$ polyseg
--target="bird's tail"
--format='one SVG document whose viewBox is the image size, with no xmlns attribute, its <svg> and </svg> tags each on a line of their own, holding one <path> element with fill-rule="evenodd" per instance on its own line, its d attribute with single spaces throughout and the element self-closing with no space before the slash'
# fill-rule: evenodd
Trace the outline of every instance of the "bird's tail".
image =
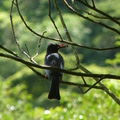
<svg viewBox="0 0 120 120">
<path fill-rule="evenodd" d="M 55 99 L 60 100 L 59 86 L 60 81 L 58 80 L 60 79 L 58 74 L 58 76 L 56 75 L 57 76 L 53 75 L 51 78 L 50 83 L 50 89 L 48 97 L 50 99 Z"/>
</svg>

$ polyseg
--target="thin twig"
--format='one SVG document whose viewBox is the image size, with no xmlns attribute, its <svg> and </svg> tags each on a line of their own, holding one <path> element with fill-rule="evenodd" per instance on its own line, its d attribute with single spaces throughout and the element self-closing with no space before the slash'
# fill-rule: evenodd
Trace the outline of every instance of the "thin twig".
<svg viewBox="0 0 120 120">
<path fill-rule="evenodd" d="M 25 45 L 26 49 L 29 56 L 30 56 L 30 53 L 26 44 Z"/>
<path fill-rule="evenodd" d="M 85 94 L 86 93 L 96 86 L 96 84 L 98 84 L 101 80 L 102 82 L 103 78 L 101 78 L 97 81 L 84 92 L 82 93 Z"/>
<path fill-rule="evenodd" d="M 36 56 L 34 56 L 30 59 L 33 59 L 38 56 L 41 44 L 41 41 L 43 37 L 41 37 L 39 40 L 37 52 L 35 55 Z M 44 31 L 46 32 L 43 32 L 42 36 L 45 36 L 43 35 L 48 31 Z"/>
<path fill-rule="evenodd" d="M 118 30 L 108 26 L 107 25 L 93 20 L 80 14 L 77 12 L 70 6 L 69 5 L 66 0 L 64 0 L 64 2 L 68 8 L 76 14 L 82 17 L 83 18 L 95 23 L 99 24 L 115 32 L 120 34 L 120 30 L 119 32 Z M 100 82 L 99 81 L 99 85 L 105 89 L 103 89 L 113 100 L 114 98 L 114 102 L 115 100 L 117 104 L 118 103 L 120 106 L 120 99 L 113 93 L 111 93 L 113 92 L 109 90 L 105 85 Z M 79 68 L 86 73 L 93 74 L 90 72 L 85 68 L 81 65 L 79 65 Z M 92 77 L 97 81 L 98 81 L 98 77 Z"/>
<path fill-rule="evenodd" d="M 89 12 L 79 7 L 78 7 L 77 3 L 76 5 L 74 0 L 72 0 L 72 3 L 76 9 L 81 11 L 85 13 L 94 17 L 94 18 L 103 19 L 108 19 L 108 18 L 104 16 L 100 16 L 93 14 L 95 13 Z"/>
<path fill-rule="evenodd" d="M 85 68 L 79 64 L 78 64 L 80 69 L 81 69 L 85 72 L 87 73 L 73 72 L 61 69 L 54 67 L 45 66 L 31 63 L 31 62 L 26 61 L 18 57 L 11 55 L 9 55 L 1 53 L 0 52 L 0 56 L 3 57 L 9 58 L 22 63 L 30 67 L 33 67 L 43 69 L 47 69 L 59 71 L 65 73 L 72 75 L 79 76 L 87 77 L 91 77 L 93 78 L 97 81 L 96 84 L 98 81 L 98 77 L 99 79 L 103 77 L 104 79 L 109 78 L 110 78 L 118 80 L 120 79 L 120 76 L 118 76 L 107 74 L 93 74 L 91 73 Z M 34 32 L 26 23 L 20 13 L 20 11 L 18 5 L 17 0 L 16 1 L 16 5 L 14 2 L 14 0 L 12 2 L 10 16 L 11 22 L 14 38 L 19 49 L 24 53 L 24 52 L 21 48 L 18 41 L 15 36 L 14 25 L 13 27 L 12 14 L 13 4 L 15 4 L 17 7 L 18 12 L 22 20 L 26 26 L 31 31 L 34 33 Z M 120 105 L 120 101 L 118 97 L 113 94 L 106 86 L 99 81 L 99 84 L 102 89 L 103 90 L 110 96 Z M 63 20 L 62 22 L 63 26 L 65 25 L 65 30 L 67 30 L 67 28 L 65 24 L 63 19 L 62 17 L 61 19 L 62 15 L 57 4 L 56 0 L 54 0 L 55 4 L 57 9 L 60 14 L 61 21 L 62 20 Z M 98 23 L 100 24 L 107 28 L 111 29 L 111 30 L 115 31 L 116 29 L 110 27 L 103 24 L 104 23 Z M 83 18 L 88 19 L 86 20 L 90 20 L 93 21 L 89 18 L 87 18 L 83 16 Z M 72 44 L 74 43 L 71 41 L 70 40 L 72 47 L 75 47 Z M 66 34 L 68 37 L 68 38 L 70 37 L 68 32 L 67 34 L 66 32 Z M 42 36 L 36 33 L 35 34 L 40 36 Z M 97 86 L 93 86 L 91 87 L 95 87 Z M 46 38 L 50 39 L 49 37 Z M 26 54 L 30 57 L 27 53 Z M 75 13 L 77 14 L 76 11 Z M 107 15 L 106 17 L 108 17 Z M 94 20 L 93 22 L 95 22 Z M 56 40 L 55 38 L 54 40 Z"/>
<path fill-rule="evenodd" d="M 30 53 L 29 55 L 29 51 L 26 45 L 26 48 L 28 52 L 27 54 L 21 47 L 20 48 L 19 42 L 16 37 L 15 34 L 15 32 L 13 23 L 12 16 L 13 4 L 15 4 L 17 7 L 19 12 L 19 10 L 17 0 L 16 1 L 16 5 L 14 2 L 14 0 L 12 2 L 10 13 L 10 18 L 12 29 L 14 39 L 20 51 L 26 56 L 34 63 L 37 64 L 37 62 L 32 59 L 31 58 Z"/>
<path fill-rule="evenodd" d="M 62 37 L 54 21 L 52 18 L 51 13 L 51 0 L 49 0 L 49 16 L 57 32 L 61 40 L 62 41 L 63 41 Z"/>
<path fill-rule="evenodd" d="M 82 93 L 83 95 L 84 93 L 84 92 L 82 88 L 82 86 L 78 86 L 80 90 Z"/>
<path fill-rule="evenodd" d="M 10 13 L 10 18 L 12 29 L 14 39 L 20 51 L 24 54 L 29 58 L 31 57 L 24 51 L 22 49 L 19 44 L 18 40 L 16 38 L 14 28 L 12 17 L 12 12 L 13 8 L 14 0 L 12 2 Z"/>
<path fill-rule="evenodd" d="M 72 45 L 72 46 L 77 46 L 77 47 L 86 48 L 86 49 L 91 49 L 91 50 L 98 50 L 98 51 L 103 51 L 103 50 L 113 50 L 113 49 L 117 49 L 120 48 L 120 46 L 117 46 L 117 47 L 108 47 L 108 48 L 96 48 L 95 47 L 93 48 L 93 47 L 85 46 L 80 44 L 77 44 L 70 41 L 64 40 L 62 42 Z M 52 41 L 58 41 L 59 43 L 60 39 L 57 39 L 58 38 L 46 37 L 39 34 L 37 33 L 27 25 L 26 21 L 24 20 L 23 16 L 21 14 L 17 3 L 17 10 L 18 10 L 19 15 L 21 17 L 21 19 L 28 30 L 30 30 L 34 34 L 40 37 L 42 37 L 48 40 L 52 40 Z M 13 4 L 12 4 L 13 7 L 13 4 L 14 4 L 14 0 L 13 0 L 13 2 L 12 2 Z M 11 8 L 12 8 L 12 7 Z M 12 9 L 11 9 L 12 10 Z M 12 13 L 12 12 L 11 13 Z"/>
<path fill-rule="evenodd" d="M 94 0 L 92 0 L 93 7 L 96 8 L 95 5 Z"/>
<path fill-rule="evenodd" d="M 0 44 L 0 48 L 7 52 L 7 53 L 11 54 L 11 55 L 0 53 L 0 56 L 3 57 L 15 60 L 16 61 L 20 62 L 24 64 L 31 69 L 34 73 L 43 78 L 45 78 L 45 75 L 42 74 L 33 68 L 34 66 L 33 67 L 28 64 L 29 63 L 31 62 L 29 62 L 24 60 L 19 57 L 18 55 L 11 51 L 1 45 Z M 86 84 L 82 84 L 71 82 L 63 81 L 60 83 L 64 84 L 76 86 L 87 87 L 91 87 L 91 85 Z M 93 88 L 97 89 L 101 89 L 103 88 L 99 86 L 95 86 Z M 13 54 L 14 56 L 15 57 L 12 56 Z M 23 61 L 24 61 L 24 62 L 23 63 Z"/>
<path fill-rule="evenodd" d="M 87 7 L 97 12 L 97 13 L 101 13 L 100 14 L 107 17 L 108 19 L 109 17 L 109 21 L 110 20 L 119 25 L 120 25 L 120 22 L 115 19 L 113 19 L 115 18 L 111 16 L 104 12 L 100 10 L 95 7 L 91 6 L 88 4 L 87 4 L 81 0 L 76 0 L 78 1 Z"/>
<path fill-rule="evenodd" d="M 49 69 L 53 70 L 53 69 L 57 71 L 58 71 L 72 75 L 81 76 L 87 77 L 100 78 L 105 78 L 116 79 L 120 80 L 120 76 L 113 75 L 107 74 L 88 74 L 82 73 L 72 72 L 57 68 L 44 66 L 36 64 L 34 64 L 30 62 L 24 60 L 18 57 L 17 58 L 15 54 L 15 58 L 14 56 L 1 53 L 0 54 L 1 57 L 9 58 L 16 61 L 20 62 L 28 66 L 33 67 L 44 69 Z M 99 83 L 102 88 L 102 90 L 103 90 L 110 96 L 120 105 L 120 101 L 118 97 L 114 94 L 104 85 L 100 82 Z M 87 71 L 90 73 L 88 70 L 83 67 L 82 69 L 86 72 Z M 4 50 L 8 51 L 9 50 L 3 49 Z"/>
<path fill-rule="evenodd" d="M 57 68 L 59 67 L 54 67 L 42 65 L 35 64 L 31 62 L 26 61 L 18 57 L 13 56 L 6 54 L 0 53 L 0 56 L 3 57 L 9 58 L 16 61 L 20 62 L 24 64 L 26 64 L 33 67 L 41 69 L 45 69 L 58 71 L 64 73 L 69 74 L 75 76 L 81 76 L 86 77 L 97 78 L 112 79 L 120 81 L 118 80 L 120 80 L 120 76 L 116 75 L 106 74 L 92 74 L 88 73 L 74 72 L 63 69 Z"/>
<path fill-rule="evenodd" d="M 73 7 L 70 6 L 66 0 L 64 0 L 65 5 L 73 12 L 77 15 L 85 19 L 97 24 L 104 26 L 104 27 L 117 33 L 120 34 L 120 31 L 119 31 L 116 29 L 107 25 L 108 24 L 105 24 L 99 21 L 96 21 L 90 18 L 83 15 L 79 13 L 75 10 L 74 11 Z"/>
<path fill-rule="evenodd" d="M 69 41 L 72 42 L 72 40 L 66 25 L 62 16 L 61 12 L 59 8 L 56 0 L 54 0 L 54 3 L 57 11 L 58 11 L 61 22 L 65 31 L 65 33 Z M 76 61 L 76 66 L 80 65 L 79 64 L 79 59 L 78 54 L 74 46 L 72 44 L 71 46 L 75 55 Z"/>
<path fill-rule="evenodd" d="M 83 81 L 86 86 L 87 84 L 83 76 L 81 76 Z"/>
<path fill-rule="evenodd" d="M 8 50 L 7 48 L 2 47 L 0 48 L 7 52 L 11 54 L 11 55 L 0 53 L 0 56 L 3 57 L 7 58 L 20 62 L 24 64 L 28 67 L 35 73 L 39 76 L 43 78 L 45 77 L 45 76 L 33 68 L 34 67 L 36 66 L 40 66 L 35 64 L 34 64 L 30 62 L 26 61 L 22 59 L 17 55 L 13 53 L 13 52 Z M 81 84 L 72 82 L 62 81 L 63 84 L 71 85 L 76 86 L 89 87 L 91 87 L 91 85 L 85 84 Z M 103 88 L 99 86 L 95 86 L 93 88 L 97 89 L 101 89 Z M 33 64 L 33 67 L 32 66 Z"/>
<path fill-rule="evenodd" d="M 84 84 L 77 83 L 65 81 L 62 81 L 61 83 L 70 85 L 75 86 L 87 87 L 91 87 L 91 85 L 87 84 L 86 85 Z M 103 88 L 99 86 L 95 86 L 93 88 L 97 89 L 101 89 Z"/>
</svg>

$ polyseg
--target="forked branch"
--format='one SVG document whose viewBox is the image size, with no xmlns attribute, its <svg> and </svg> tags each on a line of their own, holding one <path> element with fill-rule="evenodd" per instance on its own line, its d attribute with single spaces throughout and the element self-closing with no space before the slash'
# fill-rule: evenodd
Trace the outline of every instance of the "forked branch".
<svg viewBox="0 0 120 120">
<path fill-rule="evenodd" d="M 38 75 L 42 77 L 44 77 L 44 75 L 43 75 L 36 70 L 35 68 L 43 69 L 47 69 L 59 71 L 64 73 L 72 75 L 77 76 L 80 78 L 82 77 L 82 79 L 84 82 L 84 84 L 80 84 L 71 82 L 62 81 L 62 83 L 69 85 L 80 86 L 84 87 L 88 87 L 87 91 L 83 92 L 85 93 L 92 89 L 92 88 L 101 89 L 107 93 L 110 97 L 120 105 L 120 99 L 105 86 L 101 81 L 102 80 L 109 79 L 120 80 L 120 76 L 108 74 L 94 74 L 92 73 L 80 64 L 78 55 L 75 46 L 81 47 L 89 49 L 98 50 L 106 50 L 115 49 L 118 47 L 106 48 L 105 49 L 95 48 L 89 47 L 74 43 L 70 35 L 63 17 L 61 11 L 57 2 L 57 0 L 54 0 L 54 3 L 62 24 L 65 31 L 64 31 L 68 39 L 69 40 L 63 40 L 59 32 L 59 28 L 56 26 L 54 21 L 51 16 L 51 6 L 50 2 L 52 2 L 49 0 L 49 15 L 54 26 L 57 31 L 58 35 L 59 35 L 60 39 L 57 39 L 49 37 L 45 37 L 43 32 L 43 35 L 41 35 L 37 33 L 31 28 L 29 27 L 20 12 L 20 11 L 17 0 L 15 0 L 15 4 L 14 1 L 14 0 L 12 2 L 10 16 L 11 23 L 14 39 L 20 51 L 29 58 L 32 62 L 29 62 L 22 59 L 16 54 L 11 51 L 8 50 L 1 45 L 0 46 L 1 49 L 5 50 L 5 51 L 10 54 L 6 54 L 0 53 L 0 56 L 3 57 L 11 59 L 26 65 L 27 66 L 34 72 Z M 75 69 L 79 69 L 83 71 L 85 73 L 71 71 L 69 70 L 65 70 L 54 67 L 39 65 L 35 62 L 33 58 L 37 56 L 39 52 L 40 47 L 42 38 L 46 38 L 47 40 L 58 41 L 60 42 L 61 41 L 65 43 L 70 44 L 74 54 L 75 54 L 77 66 Z M 17 10 L 22 21 L 28 30 L 36 35 L 40 37 L 39 43 L 38 46 L 38 50 L 35 56 L 33 57 L 30 56 L 29 52 L 26 53 L 21 47 L 19 44 L 19 42 L 16 37 L 15 34 L 14 26 L 12 18 L 13 6 L 15 5 L 17 9 Z M 64 0 L 64 2 L 69 9 L 75 14 L 78 15 L 86 20 L 88 20 L 94 23 L 100 24 L 101 25 L 106 28 L 111 30 L 119 34 L 120 34 L 120 31 L 101 22 L 96 21 L 79 13 L 75 10 L 68 4 L 67 0 Z M 94 6 L 90 6 L 87 1 L 87 0 L 84 2 L 81 0 L 78 1 L 80 2 L 89 8 L 92 9 L 106 17 L 111 18 L 109 19 L 117 24 L 119 24 L 119 22 L 116 22 L 116 20 L 110 16 L 97 9 L 95 5 L 94 0 L 92 0 L 92 5 Z M 86 81 L 85 80 L 86 77 L 89 77 L 95 80 L 95 83 L 92 85 L 88 85 Z"/>
</svg>

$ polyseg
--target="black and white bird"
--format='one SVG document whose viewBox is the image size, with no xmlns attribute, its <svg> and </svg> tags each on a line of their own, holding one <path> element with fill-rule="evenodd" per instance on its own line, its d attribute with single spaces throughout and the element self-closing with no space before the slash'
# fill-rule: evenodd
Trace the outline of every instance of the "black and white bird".
<svg viewBox="0 0 120 120">
<path fill-rule="evenodd" d="M 63 69 L 64 69 L 64 60 L 62 56 L 58 53 L 58 51 L 60 48 L 64 48 L 68 46 L 64 44 L 58 44 L 50 43 L 47 48 L 47 52 L 45 58 L 45 65 L 50 66 L 57 67 Z M 46 74 L 46 78 L 47 76 L 50 81 L 50 88 L 48 96 L 49 99 L 55 99 L 60 100 L 59 84 L 62 80 L 63 74 L 63 73 L 53 70 L 45 70 Z"/>
</svg>

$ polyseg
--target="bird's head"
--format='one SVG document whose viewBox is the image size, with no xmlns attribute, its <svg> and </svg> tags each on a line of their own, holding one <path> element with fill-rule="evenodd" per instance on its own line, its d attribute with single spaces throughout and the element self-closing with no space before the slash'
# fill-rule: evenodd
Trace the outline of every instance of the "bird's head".
<svg viewBox="0 0 120 120">
<path fill-rule="evenodd" d="M 59 49 L 64 48 L 69 46 L 67 45 L 62 43 L 60 44 L 50 43 L 47 48 L 47 53 L 54 53 L 58 52 Z"/>
</svg>

